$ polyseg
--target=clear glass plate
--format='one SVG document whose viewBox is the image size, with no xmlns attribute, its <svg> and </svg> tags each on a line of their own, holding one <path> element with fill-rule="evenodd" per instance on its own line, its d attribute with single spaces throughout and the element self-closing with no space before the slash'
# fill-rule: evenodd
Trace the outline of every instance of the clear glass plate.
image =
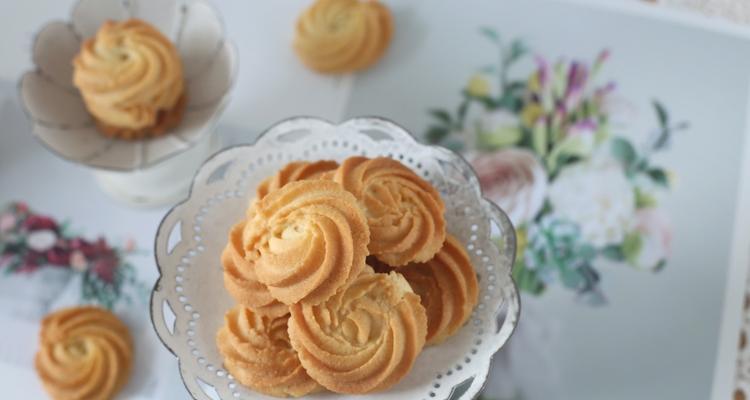
<svg viewBox="0 0 750 400">
<path fill-rule="evenodd" d="M 506 343 L 517 323 L 520 309 L 517 290 L 510 275 L 515 255 L 515 232 L 506 214 L 494 204 L 483 198 L 476 176 L 465 160 L 455 153 L 440 147 L 421 145 L 401 127 L 380 118 L 356 118 L 337 125 L 313 118 L 291 118 L 272 127 L 252 145 L 234 147 L 217 154 L 207 161 L 195 176 L 188 199 L 174 207 L 163 219 L 156 236 L 155 251 L 161 275 L 154 288 L 151 301 L 152 322 L 159 337 L 178 359 L 181 374 L 188 391 L 197 399 L 272 399 L 242 386 L 225 370 L 215 344 L 215 334 L 223 322 L 223 314 L 234 304 L 224 289 L 220 255 L 232 224 L 242 217 L 257 184 L 290 161 L 332 159 L 340 161 L 352 155 L 387 156 L 401 161 L 435 186 L 444 197 L 449 232 L 464 242 L 474 264 L 480 285 L 479 302 L 467 324 L 441 345 L 424 348 L 408 376 L 388 391 L 359 396 L 363 399 L 471 399 L 479 393 L 487 377 L 492 356 Z M 317 399 L 342 397 L 331 392 L 308 396 Z"/>
<path fill-rule="evenodd" d="M 98 170 L 123 172 L 140 171 L 174 157 L 196 146 L 211 132 L 225 106 L 237 73 L 238 56 L 236 46 L 225 38 L 225 29 L 218 11 L 206 0 L 78 0 L 74 6 L 70 22 L 54 21 L 44 25 L 36 35 L 31 53 L 35 68 L 22 75 L 19 84 L 19 93 L 24 110 L 32 123 L 32 132 L 44 147 L 63 159 Z M 73 85 L 73 60 L 80 49 L 82 41 L 94 35 L 104 21 L 109 19 L 120 20 L 127 18 L 140 18 L 154 25 L 174 43 L 182 59 L 188 100 L 181 122 L 166 135 L 146 140 L 127 141 L 110 138 L 100 133 L 85 106 L 79 91 Z"/>
</svg>

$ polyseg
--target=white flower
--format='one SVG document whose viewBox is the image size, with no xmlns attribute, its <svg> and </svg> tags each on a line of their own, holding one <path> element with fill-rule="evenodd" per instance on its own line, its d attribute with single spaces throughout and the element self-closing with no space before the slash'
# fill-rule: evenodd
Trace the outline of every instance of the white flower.
<svg viewBox="0 0 750 400">
<path fill-rule="evenodd" d="M 635 215 L 635 229 L 640 235 L 641 243 L 640 250 L 634 261 L 634 266 L 645 269 L 652 269 L 656 267 L 661 263 L 669 258 L 671 254 L 672 232 L 671 226 L 667 218 L 660 210 L 653 208 L 639 209 Z"/>
<path fill-rule="evenodd" d="M 26 238 L 26 243 L 29 248 L 38 252 L 43 252 L 48 250 L 53 247 L 57 240 L 57 236 L 55 232 L 51 230 L 38 230 L 36 231 L 32 231 Z"/>
<path fill-rule="evenodd" d="M 612 160 L 577 164 L 564 168 L 552 184 L 549 191 L 549 199 L 555 214 L 579 225 L 583 239 L 596 247 L 602 247 L 608 244 L 618 243 L 622 241 L 631 224 L 635 206 L 634 192 L 620 165 Z"/>
<path fill-rule="evenodd" d="M 491 153 L 483 154 L 473 159 L 471 163 L 477 174 L 485 196 L 497 204 L 507 213 L 514 224 L 519 226 L 533 219 L 543 206 L 548 186 L 546 172 L 534 154 L 527 150 L 515 148 L 508 148 Z"/>
</svg>

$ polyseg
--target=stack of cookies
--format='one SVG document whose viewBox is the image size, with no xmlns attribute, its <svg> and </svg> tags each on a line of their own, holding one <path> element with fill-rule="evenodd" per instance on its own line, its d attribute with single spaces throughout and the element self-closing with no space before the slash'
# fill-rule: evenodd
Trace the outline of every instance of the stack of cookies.
<svg viewBox="0 0 750 400">
<path fill-rule="evenodd" d="M 232 227 L 222 258 L 225 287 L 238 304 L 225 315 L 225 323 L 217 333 L 217 344 L 227 370 L 243 384 L 267 395 L 297 397 L 326 389 L 337 393 L 360 394 L 388 389 L 407 375 L 423 347 L 440 343 L 457 331 L 467 320 L 477 302 L 478 288 L 475 272 L 461 242 L 446 233 L 445 206 L 437 190 L 400 162 L 387 158 L 350 157 L 339 164 L 332 161 L 292 162 L 261 183 L 242 220 Z"/>
</svg>

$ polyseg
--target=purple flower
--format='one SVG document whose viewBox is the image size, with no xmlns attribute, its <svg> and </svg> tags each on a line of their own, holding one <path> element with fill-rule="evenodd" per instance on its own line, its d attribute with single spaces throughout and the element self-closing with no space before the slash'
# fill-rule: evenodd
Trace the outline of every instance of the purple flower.
<svg viewBox="0 0 750 400">
<path fill-rule="evenodd" d="M 597 101 L 601 101 L 606 96 L 613 92 L 616 88 L 616 83 L 614 82 L 608 82 L 605 86 L 597 88 L 594 93 L 594 96 Z"/>
<path fill-rule="evenodd" d="M 585 90 L 588 77 L 588 70 L 586 66 L 577 62 L 573 62 L 570 67 L 568 74 L 566 92 L 564 98 L 564 103 L 567 109 L 575 109 L 580 102 Z"/>
<path fill-rule="evenodd" d="M 596 132 L 598 126 L 596 122 L 590 119 L 584 119 L 586 120 L 579 121 L 572 125 L 567 132 L 566 137 L 584 136 L 593 136 Z"/>
<path fill-rule="evenodd" d="M 603 49 L 599 54 L 594 64 L 596 70 L 597 69 L 606 62 L 609 58 L 611 54 L 610 50 L 608 49 Z"/>
<path fill-rule="evenodd" d="M 549 64 L 542 56 L 536 56 L 536 62 L 538 66 L 537 75 L 538 83 L 540 88 L 544 88 L 549 80 Z"/>
</svg>

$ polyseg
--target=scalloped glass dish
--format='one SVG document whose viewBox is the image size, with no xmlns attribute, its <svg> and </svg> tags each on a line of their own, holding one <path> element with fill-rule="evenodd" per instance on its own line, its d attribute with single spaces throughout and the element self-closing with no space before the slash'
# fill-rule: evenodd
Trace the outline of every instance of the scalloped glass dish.
<svg viewBox="0 0 750 400">
<path fill-rule="evenodd" d="M 506 214 L 491 202 L 483 198 L 474 172 L 460 156 L 444 148 L 419 144 L 408 132 L 391 122 L 376 118 L 356 118 L 337 125 L 313 118 L 291 118 L 272 127 L 252 145 L 234 147 L 215 155 L 201 167 L 194 179 L 189 198 L 172 209 L 163 220 L 156 235 L 155 252 L 161 275 L 152 292 L 151 315 L 154 328 L 165 345 L 178 359 L 182 378 L 191 395 L 197 399 L 273 399 L 242 386 L 225 370 L 215 345 L 215 333 L 223 323 L 223 314 L 234 304 L 224 289 L 220 257 L 230 226 L 242 216 L 257 184 L 289 162 L 295 160 L 343 159 L 353 155 L 392 157 L 407 165 L 437 188 L 445 200 L 448 231 L 466 244 L 479 280 L 479 302 L 467 324 L 444 343 L 424 349 L 408 376 L 391 389 L 383 392 L 357 396 L 364 399 L 472 399 L 479 393 L 487 377 L 492 356 L 506 343 L 517 323 L 520 309 L 517 290 L 510 276 L 515 254 L 515 232 Z M 306 398 L 329 399 L 345 397 L 332 393 L 321 393 Z"/>
<path fill-rule="evenodd" d="M 225 106 L 237 73 L 238 55 L 235 46 L 226 38 L 223 22 L 217 10 L 205 0 L 79 0 L 73 7 L 70 22 L 52 21 L 43 26 L 35 37 L 31 53 L 35 68 L 23 74 L 19 82 L 19 93 L 23 107 L 32 124 L 32 132 L 42 145 L 57 156 L 92 169 L 103 189 L 114 197 L 135 205 L 163 204 L 184 197 L 191 176 L 200 163 L 218 147 L 214 127 Z M 128 18 L 140 18 L 154 25 L 175 44 L 183 63 L 188 101 L 181 123 L 165 135 L 145 140 L 121 140 L 108 137 L 99 132 L 78 91 L 73 84 L 73 59 L 79 51 L 82 41 L 94 35 L 105 20 L 122 20 Z"/>
</svg>

